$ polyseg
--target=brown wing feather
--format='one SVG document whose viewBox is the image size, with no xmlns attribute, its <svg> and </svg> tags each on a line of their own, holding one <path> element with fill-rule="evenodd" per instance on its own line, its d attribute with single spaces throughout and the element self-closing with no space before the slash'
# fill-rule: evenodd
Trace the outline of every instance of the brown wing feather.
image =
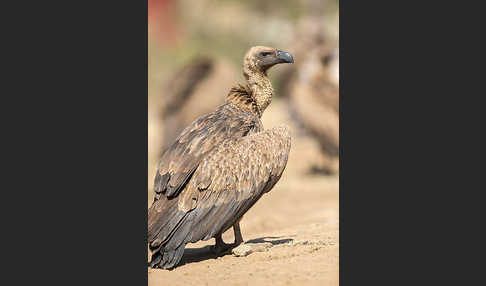
<svg viewBox="0 0 486 286">
<path fill-rule="evenodd" d="M 162 157 L 154 181 L 154 190 L 158 199 L 161 193 L 170 198 L 177 196 L 183 187 L 206 154 L 207 154 L 222 141 L 233 137 L 238 138 L 246 135 L 252 132 L 257 132 L 263 129 L 259 118 L 249 112 L 243 112 L 230 104 L 224 104 L 215 111 L 199 118 L 186 128 L 172 145 L 168 149 Z"/>
<path fill-rule="evenodd" d="M 218 146 L 200 162 L 199 166 L 178 198 L 171 199 L 163 197 L 153 205 L 149 213 L 149 241 L 152 250 L 159 250 L 162 246 L 165 252 L 178 251 L 187 243 L 210 239 L 214 235 L 225 231 L 251 207 L 266 192 L 270 191 L 279 179 L 285 169 L 290 149 L 290 136 L 287 127 L 279 127 L 241 138 L 234 138 L 226 140 Z M 164 212 L 164 215 L 157 216 L 153 214 Z"/>
</svg>

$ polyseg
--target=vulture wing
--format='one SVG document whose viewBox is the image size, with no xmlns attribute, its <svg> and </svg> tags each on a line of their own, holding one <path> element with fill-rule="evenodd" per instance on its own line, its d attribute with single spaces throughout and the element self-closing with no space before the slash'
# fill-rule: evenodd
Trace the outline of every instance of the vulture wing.
<svg viewBox="0 0 486 286">
<path fill-rule="evenodd" d="M 242 112 L 227 104 L 219 107 L 216 111 L 200 117 L 184 130 L 174 143 L 169 147 L 162 157 L 154 181 L 154 190 L 156 193 L 155 200 L 159 199 L 162 193 L 169 198 L 176 197 L 180 192 L 203 158 L 214 148 L 225 139 L 232 138 L 239 138 L 263 129 L 262 125 L 258 117 L 250 113 Z"/>
<path fill-rule="evenodd" d="M 290 148 L 290 135 L 287 127 L 282 126 L 240 138 L 232 138 L 224 141 L 202 160 L 197 169 L 178 198 L 170 199 L 164 196 L 154 203 L 149 211 L 149 225 L 148 240 L 152 251 L 162 250 L 163 255 L 158 257 L 153 263 L 158 263 L 163 259 L 163 265 L 168 268 L 175 266 L 180 261 L 186 243 L 207 240 L 228 229 L 266 192 L 270 191 L 280 178 L 286 165 Z"/>
</svg>

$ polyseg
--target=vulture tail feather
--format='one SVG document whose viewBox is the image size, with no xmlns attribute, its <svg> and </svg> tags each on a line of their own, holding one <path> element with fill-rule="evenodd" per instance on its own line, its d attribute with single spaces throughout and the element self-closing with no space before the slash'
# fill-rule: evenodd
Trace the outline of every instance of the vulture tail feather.
<svg viewBox="0 0 486 286">
<path fill-rule="evenodd" d="M 153 254 L 152 257 L 150 264 L 151 268 L 155 268 L 170 269 L 174 268 L 180 261 L 182 258 L 184 252 L 185 244 L 181 244 L 179 247 L 173 250 L 165 251 L 162 254 L 162 250 Z"/>
</svg>

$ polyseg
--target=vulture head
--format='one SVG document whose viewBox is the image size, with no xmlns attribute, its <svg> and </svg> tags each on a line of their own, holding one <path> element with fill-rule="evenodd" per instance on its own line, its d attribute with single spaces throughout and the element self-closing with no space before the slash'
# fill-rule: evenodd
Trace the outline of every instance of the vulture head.
<svg viewBox="0 0 486 286">
<path fill-rule="evenodd" d="M 286 63 L 294 63 L 293 56 L 289 53 L 275 48 L 260 46 L 255 46 L 250 49 L 246 54 L 244 58 L 244 69 L 253 72 L 258 72 L 266 74 L 266 71 L 273 66 L 277 64 Z"/>
</svg>

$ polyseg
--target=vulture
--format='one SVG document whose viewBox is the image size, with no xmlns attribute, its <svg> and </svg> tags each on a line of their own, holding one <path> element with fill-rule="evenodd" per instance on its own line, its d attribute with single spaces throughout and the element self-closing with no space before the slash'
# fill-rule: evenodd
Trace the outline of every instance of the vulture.
<svg viewBox="0 0 486 286">
<path fill-rule="evenodd" d="M 293 57 L 290 53 L 269 47 L 257 46 L 249 49 L 244 58 L 243 65 L 243 74 L 246 80 L 245 84 L 239 84 L 230 89 L 225 101 L 214 111 L 200 117 L 187 126 L 162 156 L 154 180 L 155 199 L 148 211 L 148 243 L 152 256 L 149 264 L 151 268 L 171 269 L 177 266 L 183 255 L 186 244 L 215 238 L 216 243 L 212 248 L 215 253 L 222 253 L 243 242 L 239 223 L 245 213 L 260 199 L 263 194 L 270 191 L 279 180 L 287 164 L 291 140 L 288 126 L 282 125 L 265 131 L 261 121 L 261 116 L 272 100 L 273 90 L 271 83 L 267 76 L 268 69 L 277 64 L 294 62 Z M 222 234 L 233 226 L 235 242 L 227 245 L 222 239 Z"/>
<path fill-rule="evenodd" d="M 224 60 L 214 59 L 204 56 L 197 56 L 177 70 L 163 85 L 163 92 L 158 96 L 157 100 L 160 106 L 157 110 L 157 117 L 162 127 L 162 145 L 157 155 L 158 159 L 168 147 L 172 144 L 174 139 L 180 134 L 185 127 L 192 123 L 195 118 L 208 113 L 214 110 L 224 102 L 224 97 L 234 84 L 231 83 L 237 79 L 237 75 L 232 66 Z"/>
<path fill-rule="evenodd" d="M 290 69 L 284 77 L 283 84 L 280 88 L 288 103 L 289 112 L 298 126 L 315 140 L 319 145 L 324 163 L 312 169 L 320 173 L 335 174 L 339 171 L 339 87 L 336 72 L 339 61 L 337 43 L 326 37 L 319 18 L 318 20 L 306 22 L 299 31 L 298 35 L 301 39 L 295 48 L 296 54 L 299 58 L 299 64 Z"/>
<path fill-rule="evenodd" d="M 296 118 L 312 136 L 316 138 L 320 145 L 322 152 L 331 157 L 338 156 L 339 152 L 339 87 L 334 82 L 331 76 L 331 70 L 332 66 L 337 59 L 337 50 L 325 47 L 318 49 L 304 61 L 298 69 L 297 77 L 291 86 L 289 94 L 290 106 Z"/>
</svg>

